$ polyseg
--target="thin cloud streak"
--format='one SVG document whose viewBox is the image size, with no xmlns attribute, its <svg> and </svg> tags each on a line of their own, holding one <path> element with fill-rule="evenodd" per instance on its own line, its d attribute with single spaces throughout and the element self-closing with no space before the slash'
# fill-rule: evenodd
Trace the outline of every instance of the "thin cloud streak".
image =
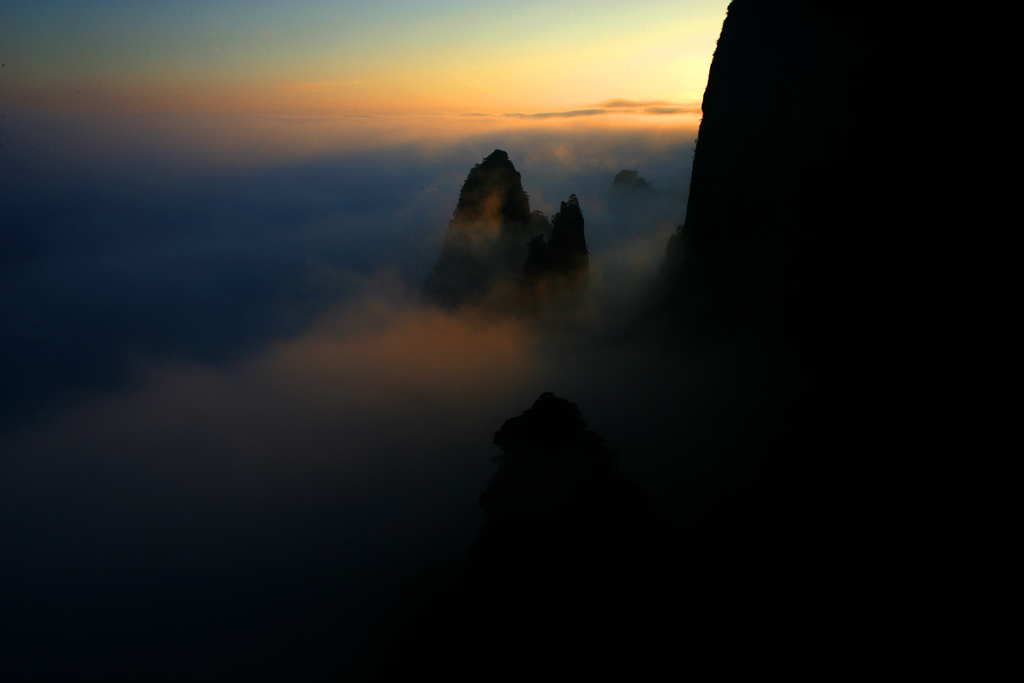
<svg viewBox="0 0 1024 683">
<path fill-rule="evenodd" d="M 508 113 L 504 114 L 505 117 L 514 118 L 529 118 L 533 119 L 556 118 L 570 118 L 582 116 L 589 116 L 600 115 L 610 113 L 606 110 L 598 109 L 583 109 L 579 110 L 574 110 L 559 112 L 546 112 L 530 114 L 518 113 Z"/>
<path fill-rule="evenodd" d="M 543 119 L 589 117 L 613 114 L 632 114 L 664 116 L 672 115 L 698 114 L 702 111 L 700 103 L 675 103 L 663 100 L 640 100 L 612 99 L 591 107 L 571 110 L 528 113 L 519 112 L 505 113 L 500 115 L 481 112 L 469 112 L 461 114 L 462 117 L 489 118 Z"/>
<path fill-rule="evenodd" d="M 652 115 L 663 115 L 682 114 L 699 113 L 703 110 L 698 106 L 693 106 L 689 107 L 648 107 L 644 109 L 642 113 Z"/>
<path fill-rule="evenodd" d="M 674 104 L 663 100 L 647 100 L 641 101 L 622 99 L 612 99 L 597 105 L 603 108 L 638 108 L 652 106 Z"/>
</svg>

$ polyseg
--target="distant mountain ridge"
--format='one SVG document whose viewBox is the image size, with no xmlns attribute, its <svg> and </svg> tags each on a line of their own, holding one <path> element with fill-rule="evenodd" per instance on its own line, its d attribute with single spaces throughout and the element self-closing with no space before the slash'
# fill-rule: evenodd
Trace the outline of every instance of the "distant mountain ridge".
<svg viewBox="0 0 1024 683">
<path fill-rule="evenodd" d="M 613 187 L 618 190 L 634 192 L 648 193 L 653 192 L 653 186 L 646 180 L 640 176 L 637 170 L 622 169 L 615 177 L 613 181 Z"/>
</svg>

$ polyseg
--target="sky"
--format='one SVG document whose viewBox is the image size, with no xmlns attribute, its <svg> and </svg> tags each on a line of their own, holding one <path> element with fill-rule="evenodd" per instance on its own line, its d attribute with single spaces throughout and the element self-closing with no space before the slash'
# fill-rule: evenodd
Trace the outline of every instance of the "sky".
<svg viewBox="0 0 1024 683">
<path fill-rule="evenodd" d="M 688 378 L 694 420 L 707 403 L 699 364 L 668 372 L 653 350 L 623 341 L 633 311 L 660 264 L 669 234 L 683 221 L 700 100 L 727 2 L 322 2 L 5 2 L 0 5 L 0 552 L 1 662 L 18 678 L 132 680 L 329 680 L 404 580 L 425 564 L 465 551 L 483 520 L 475 502 L 494 470 L 492 433 L 547 390 L 571 400 L 621 455 L 621 466 L 647 484 L 674 485 L 654 453 L 661 423 L 680 429 L 679 377 Z M 466 173 L 499 147 L 520 170 L 532 207 L 551 216 L 572 193 L 580 198 L 591 257 L 590 290 L 584 302 L 534 322 L 432 308 L 418 294 L 438 255 Z M 621 169 L 637 169 L 656 191 L 641 201 L 614 193 L 611 181 Z"/>
<path fill-rule="evenodd" d="M 4 47 L 4 87 L 16 97 L 76 110 L 359 116 L 390 114 L 445 114 L 527 115 L 595 109 L 620 100 L 641 103 L 629 109 L 641 111 L 699 107 L 710 58 L 727 3 L 721 1 L 639 2 L 626 9 L 616 2 L 301 2 L 132 2 L 101 0 L 97 2 L 5 2 L 0 40 Z"/>
</svg>

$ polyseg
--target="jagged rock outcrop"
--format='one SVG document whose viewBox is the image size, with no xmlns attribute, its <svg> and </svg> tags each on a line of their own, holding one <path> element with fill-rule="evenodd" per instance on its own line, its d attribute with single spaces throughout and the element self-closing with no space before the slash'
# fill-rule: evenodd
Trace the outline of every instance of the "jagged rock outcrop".
<svg viewBox="0 0 1024 683">
<path fill-rule="evenodd" d="M 545 235 L 539 233 L 530 241 L 528 257 L 523 272 L 532 281 L 546 277 L 563 278 L 576 280 L 585 279 L 589 268 L 589 256 L 584 233 L 584 218 L 576 195 L 571 195 L 569 200 L 560 204 L 560 209 L 551 222 L 550 236 L 545 239 Z"/>
<path fill-rule="evenodd" d="M 477 303 L 499 308 L 533 310 L 542 298 L 557 290 L 586 281 L 589 258 L 585 242 L 583 217 L 577 198 L 573 194 L 550 223 L 540 211 L 531 211 L 528 195 L 523 188 L 520 174 L 504 151 L 496 150 L 471 170 L 463 186 L 435 269 L 427 279 L 424 289 L 428 297 L 442 306 L 455 307 L 465 303 Z"/>
</svg>

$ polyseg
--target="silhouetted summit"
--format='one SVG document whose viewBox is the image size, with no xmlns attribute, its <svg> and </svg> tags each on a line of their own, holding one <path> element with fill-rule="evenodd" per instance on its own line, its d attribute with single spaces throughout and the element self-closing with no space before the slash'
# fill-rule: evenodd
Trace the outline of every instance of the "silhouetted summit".
<svg viewBox="0 0 1024 683">
<path fill-rule="evenodd" d="M 495 459 L 502 464 L 479 501 L 486 516 L 486 524 L 540 533 L 539 527 L 560 523 L 570 517 L 588 513 L 587 508 L 599 505 L 600 501 L 592 499 L 612 477 L 614 469 L 614 455 L 607 447 L 604 439 L 589 429 L 576 404 L 557 397 L 551 393 L 545 393 L 526 411 L 519 416 L 508 419 L 494 437 L 494 444 L 502 449 L 502 455 Z"/>
<path fill-rule="evenodd" d="M 490 575 L 530 573 L 530 567 L 545 566 L 551 575 L 519 580 L 543 582 L 552 576 L 587 571 L 594 577 L 603 576 L 610 566 L 618 566 L 619 580 L 629 578 L 623 563 L 630 564 L 646 552 L 647 535 L 656 527 L 654 511 L 642 489 L 616 472 L 616 456 L 603 437 L 590 430 L 577 405 L 548 392 L 541 395 L 527 411 L 506 421 L 493 439 L 503 454 L 494 459 L 501 464 L 479 501 L 486 520 L 470 552 L 478 570 Z M 635 553 L 630 557 L 609 558 L 610 550 Z"/>
<path fill-rule="evenodd" d="M 492 307 L 509 308 L 518 305 L 531 309 L 540 301 L 536 291 L 542 279 L 545 295 L 565 285 L 567 276 L 585 274 L 588 264 L 588 255 L 584 238 L 582 213 L 575 195 L 562 205 L 552 224 L 540 211 L 531 211 L 528 195 L 523 188 L 520 174 L 504 151 L 496 150 L 471 170 L 463 186 L 437 263 L 424 288 L 427 295 L 442 306 L 454 307 L 467 302 L 488 304 Z M 530 291 L 526 297 L 515 296 L 525 285 Z M 552 284 L 546 275 L 557 276 Z"/>
<path fill-rule="evenodd" d="M 454 225 L 464 228 L 476 222 L 497 221 L 500 233 L 504 236 L 522 235 L 531 221 L 531 214 L 528 195 L 523 189 L 520 175 L 509 158 L 507 152 L 496 150 L 471 170 L 462 188 L 453 218 Z"/>
<path fill-rule="evenodd" d="M 353 661 L 345 680 L 392 680 L 437 671 L 454 680 L 589 680 L 610 669 L 651 668 L 651 657 L 661 662 L 676 651 L 668 645 L 675 631 L 667 626 L 678 618 L 669 528 L 658 518 L 642 489 L 615 472 L 615 456 L 601 436 L 589 429 L 577 405 L 545 392 L 521 415 L 507 419 L 493 440 L 501 450 L 500 466 L 480 500 L 486 520 L 468 556 L 424 569 L 403 591 L 367 646 Z"/>
<path fill-rule="evenodd" d="M 613 187 L 622 190 L 644 193 L 653 192 L 653 187 L 649 182 L 639 176 L 638 170 L 621 170 L 615 177 L 613 181 Z"/>
</svg>

